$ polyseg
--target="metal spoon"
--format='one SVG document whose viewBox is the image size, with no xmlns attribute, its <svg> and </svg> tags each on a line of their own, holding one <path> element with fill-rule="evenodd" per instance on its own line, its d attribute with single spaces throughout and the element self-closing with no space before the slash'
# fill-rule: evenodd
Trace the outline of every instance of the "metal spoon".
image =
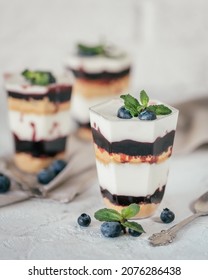
<svg viewBox="0 0 208 280">
<path fill-rule="evenodd" d="M 187 224 L 194 220 L 196 218 L 200 216 L 208 215 L 208 192 L 206 192 L 196 200 L 193 206 L 195 211 L 195 213 L 188 217 L 172 227 L 167 230 L 163 230 L 159 233 L 156 233 L 149 237 L 149 238 L 151 245 L 156 246 L 168 245 L 168 244 L 172 243 L 174 238 L 176 237 L 176 233 L 183 227 Z"/>
</svg>

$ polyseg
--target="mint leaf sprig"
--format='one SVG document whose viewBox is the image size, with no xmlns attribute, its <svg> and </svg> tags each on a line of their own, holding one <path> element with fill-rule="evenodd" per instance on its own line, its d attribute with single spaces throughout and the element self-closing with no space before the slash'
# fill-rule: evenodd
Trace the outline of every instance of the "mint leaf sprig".
<svg viewBox="0 0 208 280">
<path fill-rule="evenodd" d="M 154 105 L 149 105 L 149 97 L 145 91 L 143 89 L 140 93 L 140 101 L 131 95 L 129 94 L 119 96 L 124 100 L 124 105 L 125 109 L 129 111 L 132 116 L 133 117 L 137 117 L 142 111 L 146 110 L 154 112 L 157 115 L 166 115 L 171 113 L 172 111 L 171 109 L 166 106 L 162 104 Z"/>
<path fill-rule="evenodd" d="M 109 46 L 105 44 L 89 45 L 84 44 L 82 43 L 78 43 L 76 47 L 77 47 L 77 49 L 78 55 L 86 57 L 84 56 L 98 56 L 98 55 L 114 59 L 123 57 L 124 55 L 125 57 L 125 53 L 119 50 L 115 47 L 113 46 Z"/>
<path fill-rule="evenodd" d="M 128 219 L 135 217 L 139 212 L 140 211 L 140 207 L 136 204 L 132 203 L 134 204 L 131 204 L 127 207 L 123 208 L 120 213 L 117 211 L 113 209 L 104 208 L 97 211 L 96 211 L 94 215 L 95 219 L 96 219 L 103 222 L 120 222 L 124 229 L 129 228 L 140 233 L 144 233 L 145 232 L 142 226 L 136 222 L 132 221 L 128 221 Z"/>
<path fill-rule="evenodd" d="M 100 44 L 101 45 L 90 46 L 83 44 L 79 43 L 78 45 L 77 43 L 78 54 L 85 56 L 86 56 L 103 55 L 105 52 L 105 46 Z"/>
<path fill-rule="evenodd" d="M 36 85 L 45 86 L 56 82 L 56 80 L 54 76 L 53 76 L 51 72 L 45 71 L 33 71 L 26 69 L 21 73 L 24 78 L 29 81 L 32 85 Z"/>
</svg>

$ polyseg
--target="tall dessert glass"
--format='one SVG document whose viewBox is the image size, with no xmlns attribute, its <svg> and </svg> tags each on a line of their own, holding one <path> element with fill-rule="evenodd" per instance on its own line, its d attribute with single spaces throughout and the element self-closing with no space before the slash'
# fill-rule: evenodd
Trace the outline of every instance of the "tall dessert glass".
<svg viewBox="0 0 208 280">
<path fill-rule="evenodd" d="M 172 152 L 173 145 L 178 115 L 178 110 L 170 106 L 167 106 L 172 110 L 171 114 L 159 116 L 154 120 L 141 120 L 137 117 L 126 119 L 122 119 L 116 116 L 119 109 L 123 104 L 122 100 L 118 98 L 94 106 L 90 108 L 90 118 L 95 150 L 97 171 L 100 188 L 105 204 L 109 207 L 120 211 L 124 207 L 132 203 L 137 203 L 140 207 L 140 211 L 136 218 L 143 218 L 151 216 L 155 211 L 159 205 L 164 195 L 168 177 L 170 159 Z M 161 103 L 157 101 L 148 103 L 157 104 Z"/>
<path fill-rule="evenodd" d="M 31 83 L 19 74 L 5 74 L 5 86 L 8 97 L 9 118 L 11 130 L 13 136 L 15 149 L 15 163 L 20 170 L 31 173 L 35 173 L 46 167 L 55 159 L 63 159 L 65 156 L 65 152 L 67 140 L 70 131 L 69 116 L 70 102 L 72 89 L 72 85 L 68 77 L 54 77 L 48 85 L 43 80 L 41 85 Z M 35 78 L 38 77 L 37 73 L 43 73 L 39 75 L 41 79 L 44 72 L 38 71 L 36 72 L 32 72 Z M 27 70 L 29 74 L 31 73 Z"/>
<path fill-rule="evenodd" d="M 72 101 L 71 114 L 77 125 L 78 129 L 77 131 L 79 136 L 84 139 L 91 139 L 89 108 L 94 105 L 102 102 L 117 96 L 124 92 L 128 91 L 130 82 L 131 60 L 129 54 L 117 47 L 107 47 L 104 45 L 88 45 L 78 44 L 77 48 L 73 54 L 71 53 L 66 60 L 65 64 L 67 69 L 73 73 L 75 80 L 73 88 Z"/>
</svg>

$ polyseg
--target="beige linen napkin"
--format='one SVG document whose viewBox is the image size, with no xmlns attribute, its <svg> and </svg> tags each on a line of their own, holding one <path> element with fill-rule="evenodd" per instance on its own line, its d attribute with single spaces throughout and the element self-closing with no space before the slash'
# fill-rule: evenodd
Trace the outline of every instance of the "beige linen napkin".
<svg viewBox="0 0 208 280">
<path fill-rule="evenodd" d="M 208 144 L 208 95 L 207 97 L 199 98 L 178 104 L 173 104 L 179 111 L 179 116 L 174 145 L 174 154 L 185 154 L 193 151 L 203 145 Z"/>
<path fill-rule="evenodd" d="M 48 198 L 66 203 L 72 200 L 76 195 L 85 191 L 87 187 L 91 186 L 96 179 L 95 158 L 92 142 L 83 141 L 73 136 L 69 138 L 68 159 L 68 163 L 62 172 L 58 174 L 53 181 L 46 185 L 39 184 L 35 175 L 27 174 L 18 170 L 11 159 L 0 159 L 0 172 L 1 172 L 7 175 L 11 178 L 11 190 L 4 194 L 0 194 L 0 207 L 15 203 L 34 197 L 39 197 Z"/>
</svg>

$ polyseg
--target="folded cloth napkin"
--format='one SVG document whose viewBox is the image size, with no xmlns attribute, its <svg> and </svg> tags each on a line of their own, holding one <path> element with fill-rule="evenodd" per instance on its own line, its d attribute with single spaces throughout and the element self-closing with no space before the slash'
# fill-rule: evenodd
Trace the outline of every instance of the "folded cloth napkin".
<svg viewBox="0 0 208 280">
<path fill-rule="evenodd" d="M 19 202 L 34 197 L 39 197 L 48 198 L 66 203 L 72 200 L 77 195 L 85 191 L 87 187 L 91 186 L 96 179 L 95 156 L 94 157 L 93 145 L 91 141 L 83 141 L 72 135 L 69 140 L 68 157 L 68 164 L 51 182 L 46 185 L 39 184 L 35 175 L 27 174 L 16 168 L 12 160 L 4 158 L 0 159 L 0 172 L 10 177 L 11 181 L 11 190 L 4 194 L 0 194 L 0 207 Z"/>
<path fill-rule="evenodd" d="M 207 97 L 199 98 L 188 101 L 178 104 L 173 104 L 179 111 L 179 116 L 174 145 L 174 154 L 183 154 L 191 152 L 203 145 L 208 144 L 208 95 Z"/>
</svg>

